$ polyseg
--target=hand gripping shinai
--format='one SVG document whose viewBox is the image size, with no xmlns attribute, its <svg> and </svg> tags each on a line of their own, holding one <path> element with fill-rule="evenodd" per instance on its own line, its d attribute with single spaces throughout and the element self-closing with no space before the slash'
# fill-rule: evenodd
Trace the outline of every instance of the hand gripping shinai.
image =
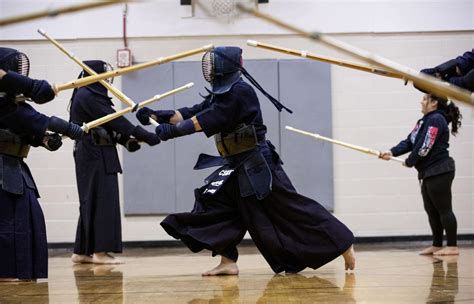
<svg viewBox="0 0 474 304">
<path fill-rule="evenodd" d="M 90 122 L 83 125 L 82 128 L 86 133 L 91 129 L 101 125 L 132 111 L 134 107 L 129 107 L 110 114 Z M 191 82 L 183 86 L 174 89 L 164 93 L 160 95 L 155 95 L 154 97 L 137 104 L 136 108 L 141 108 L 149 104 L 160 100 L 164 98 L 190 88 L 195 84 Z M 155 122 L 157 126 L 157 124 L 159 123 Z"/>
</svg>

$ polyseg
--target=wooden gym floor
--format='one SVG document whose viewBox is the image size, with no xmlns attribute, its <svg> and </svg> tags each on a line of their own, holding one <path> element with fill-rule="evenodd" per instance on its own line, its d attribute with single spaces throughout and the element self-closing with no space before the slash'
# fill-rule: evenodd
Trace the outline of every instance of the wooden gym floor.
<svg viewBox="0 0 474 304">
<path fill-rule="evenodd" d="M 69 258 L 70 253 L 59 250 L 51 251 L 48 280 L 41 280 L 36 283 L 0 283 L 0 303 L 275 303 L 437 303 L 444 302 L 474 303 L 474 242 L 468 241 L 460 244 L 461 253 L 459 257 L 436 258 L 417 255 L 417 251 L 430 243 L 400 243 L 361 245 L 356 246 L 357 263 L 355 272 L 346 274 L 343 269 L 343 262 L 340 258 L 317 270 L 306 270 L 297 275 L 275 275 L 254 247 L 239 248 L 241 255 L 239 259 L 240 276 L 201 277 L 200 273 L 216 265 L 219 258 L 211 258 L 208 253 L 192 254 L 185 248 L 163 249 L 126 249 L 121 258 L 126 264 L 116 266 L 96 265 L 72 265 Z"/>
</svg>

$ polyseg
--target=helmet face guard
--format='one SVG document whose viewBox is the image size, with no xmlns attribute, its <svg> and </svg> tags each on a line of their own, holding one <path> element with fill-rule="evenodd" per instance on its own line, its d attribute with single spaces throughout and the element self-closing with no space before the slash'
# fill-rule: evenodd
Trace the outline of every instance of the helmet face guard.
<svg viewBox="0 0 474 304">
<path fill-rule="evenodd" d="M 202 71 L 204 79 L 208 82 L 212 84 L 214 73 L 213 69 L 214 65 L 214 52 L 211 50 L 209 50 L 203 55 L 202 60 Z"/>
<path fill-rule="evenodd" d="M 111 64 L 109 63 L 105 63 L 104 72 L 109 72 L 114 70 Z M 114 79 L 112 76 L 111 78 L 107 78 L 106 81 L 107 82 L 110 84 L 113 84 Z"/>
<path fill-rule="evenodd" d="M 30 69 L 30 63 L 29 59 L 27 55 L 14 49 L 6 48 L 0 48 L 0 69 L 6 71 L 12 71 L 24 76 L 28 76 Z"/>
</svg>

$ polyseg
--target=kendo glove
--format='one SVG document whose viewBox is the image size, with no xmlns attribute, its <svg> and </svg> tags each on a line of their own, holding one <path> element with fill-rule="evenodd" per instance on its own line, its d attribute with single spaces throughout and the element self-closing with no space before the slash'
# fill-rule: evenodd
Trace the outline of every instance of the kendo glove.
<svg viewBox="0 0 474 304">
<path fill-rule="evenodd" d="M 456 59 L 452 59 L 439 65 L 434 68 L 429 68 L 421 70 L 422 73 L 428 74 L 441 79 L 444 80 L 450 80 L 448 79 L 454 76 L 458 76 L 457 67 L 457 61 Z"/>
<path fill-rule="evenodd" d="M 6 75 L 1 79 L 5 86 L 14 88 L 19 93 L 21 93 L 27 97 L 31 98 L 35 103 L 42 104 L 52 100 L 55 96 L 55 92 L 51 86 L 47 81 L 43 80 L 35 80 L 12 71 L 8 71 Z"/>
<path fill-rule="evenodd" d="M 436 68 L 425 68 L 427 69 L 422 69 L 420 72 L 437 78 L 443 80 L 443 78 L 438 69 Z M 415 82 L 413 82 L 413 86 L 420 91 L 426 94 L 430 93 L 429 92 L 415 84 Z"/>
<path fill-rule="evenodd" d="M 155 134 L 151 132 L 146 131 L 145 129 L 139 126 L 136 126 L 132 133 L 132 135 L 137 139 L 146 142 L 148 145 L 153 146 L 159 144 L 161 141 L 159 137 Z"/>
<path fill-rule="evenodd" d="M 125 148 L 130 152 L 134 152 L 140 149 L 141 147 L 138 141 L 139 140 L 137 140 L 133 138 L 129 138 L 125 143 Z"/>
<path fill-rule="evenodd" d="M 84 132 L 80 126 L 76 124 L 69 122 L 66 121 L 60 118 L 53 116 L 49 119 L 48 129 L 51 131 L 59 133 L 67 136 L 71 138 L 72 139 L 80 139 L 84 136 Z"/>
<path fill-rule="evenodd" d="M 161 124 L 162 123 L 169 123 L 171 118 L 177 113 L 173 110 L 158 110 L 154 112 L 154 114 L 156 117 L 156 121 Z"/>
<path fill-rule="evenodd" d="M 449 82 L 462 88 L 463 88 L 467 89 L 474 93 L 474 69 L 469 72 L 466 75 L 462 76 L 450 77 Z"/>
<path fill-rule="evenodd" d="M 186 119 L 174 125 L 163 123 L 156 127 L 155 132 L 163 142 L 169 139 L 182 136 L 191 134 L 196 132 L 193 121 L 190 119 Z"/>
<path fill-rule="evenodd" d="M 62 145 L 62 139 L 60 135 L 56 133 L 48 134 L 46 134 L 43 138 L 43 145 L 47 150 L 51 151 L 55 151 L 59 149 Z"/>
<path fill-rule="evenodd" d="M 52 87 L 47 81 L 43 80 L 33 80 L 33 87 L 31 91 L 31 93 L 24 95 L 32 99 L 35 103 L 40 104 L 42 104 L 50 101 L 54 99 L 55 97 L 55 92 Z"/>
<path fill-rule="evenodd" d="M 136 117 L 142 125 L 149 125 L 150 123 L 149 119 L 154 113 L 154 111 L 149 108 L 145 107 L 139 109 L 136 114 Z"/>
<path fill-rule="evenodd" d="M 145 107 L 139 110 L 136 114 L 137 119 L 139 120 L 141 124 L 145 125 L 149 125 L 150 124 L 149 119 L 150 117 L 155 120 L 159 123 L 169 123 L 170 119 L 175 115 L 175 111 L 173 110 L 159 110 L 155 111 L 149 108 Z"/>
<path fill-rule="evenodd" d="M 138 140 L 134 138 L 127 137 L 120 133 L 118 133 L 115 138 L 119 144 L 124 146 L 129 152 L 134 152 L 140 149 L 141 147 Z"/>
<path fill-rule="evenodd" d="M 430 75 L 437 78 L 441 79 L 441 74 L 434 68 L 426 68 L 428 69 L 423 69 L 419 72 Z"/>
</svg>

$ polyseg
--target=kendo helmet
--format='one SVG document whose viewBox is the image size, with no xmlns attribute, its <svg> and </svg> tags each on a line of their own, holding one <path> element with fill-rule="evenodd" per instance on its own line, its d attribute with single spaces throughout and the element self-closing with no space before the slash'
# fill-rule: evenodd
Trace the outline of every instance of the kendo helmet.
<svg viewBox="0 0 474 304">
<path fill-rule="evenodd" d="M 28 76 L 30 69 L 30 63 L 29 59 L 26 54 L 22 53 L 15 49 L 10 48 L 0 47 L 0 69 L 4 70 L 5 72 L 12 71 L 24 76 Z M 15 97 L 19 101 L 25 100 L 26 98 L 16 92 L 15 88 L 8 87 L 0 80 L 0 92 L 5 92 Z"/>
<path fill-rule="evenodd" d="M 240 80 L 242 65 L 242 50 L 240 47 L 226 46 L 219 46 L 208 51 L 203 55 L 202 62 L 202 71 L 204 79 L 212 85 L 212 93 L 217 94 L 223 94 L 230 90 L 235 83 Z"/>
<path fill-rule="evenodd" d="M 280 112 L 283 108 L 290 113 L 293 113 L 290 109 L 286 107 L 262 88 L 260 84 L 255 80 L 243 66 L 242 53 L 242 49 L 239 47 L 227 46 L 220 46 L 212 49 L 204 54 L 202 60 L 202 70 L 204 78 L 212 85 L 212 90 L 208 90 L 209 93 L 217 95 L 218 94 L 223 94 L 231 90 L 234 85 L 240 80 L 242 75 L 246 78 L 264 95 L 270 100 Z"/>
<path fill-rule="evenodd" d="M 88 61 L 84 61 L 84 63 L 98 74 L 111 71 L 113 70 L 113 68 L 111 64 L 103 61 L 101 60 L 86 60 Z M 83 77 L 89 76 L 89 72 L 88 74 L 84 69 L 80 76 Z M 107 78 L 106 81 L 111 84 L 113 83 L 113 77 L 109 78 Z"/>
<path fill-rule="evenodd" d="M 29 59 L 26 54 L 10 48 L 0 47 L 0 68 L 6 72 L 11 71 L 15 72 L 24 76 L 28 76 L 30 69 L 30 63 Z"/>
</svg>

